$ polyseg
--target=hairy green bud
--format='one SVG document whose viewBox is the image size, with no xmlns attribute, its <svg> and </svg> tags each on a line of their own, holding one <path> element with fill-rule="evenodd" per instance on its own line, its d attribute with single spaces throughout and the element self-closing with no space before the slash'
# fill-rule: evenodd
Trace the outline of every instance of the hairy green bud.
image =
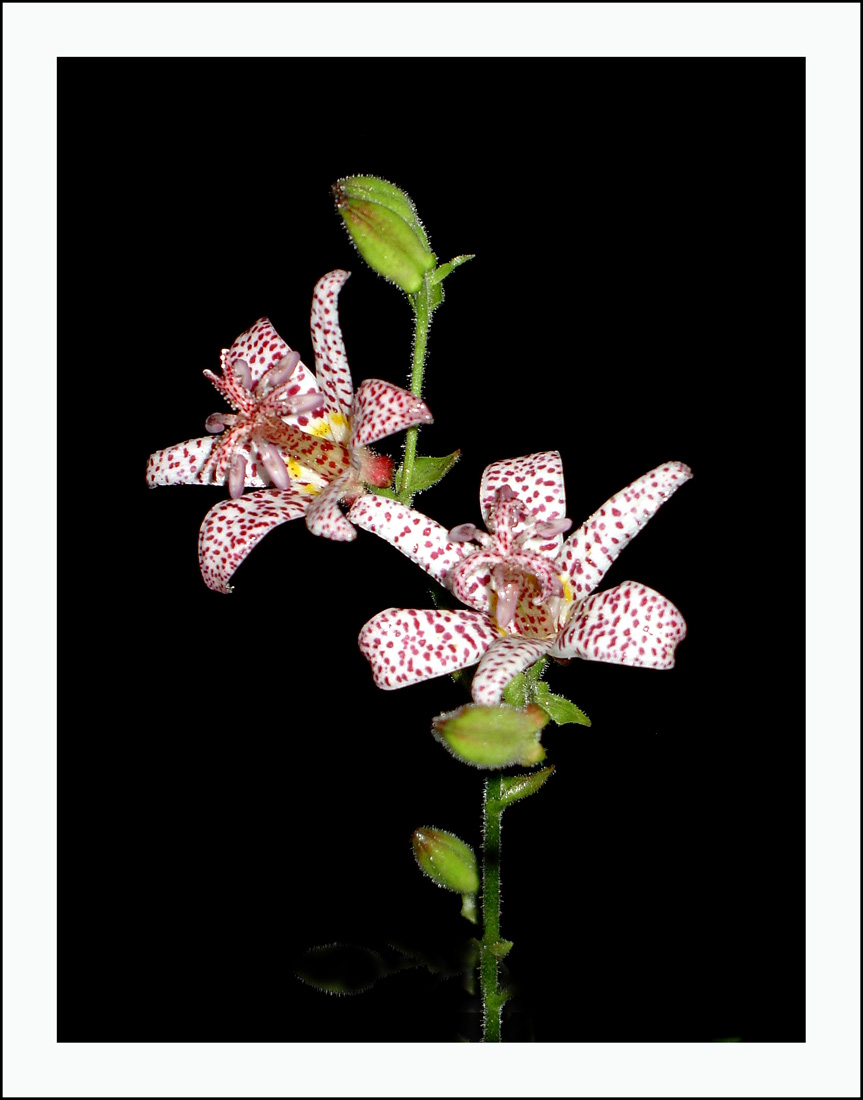
<svg viewBox="0 0 863 1100">
<path fill-rule="evenodd" d="M 538 706 L 531 705 L 521 708 L 475 704 L 469 704 L 453 711 L 442 714 L 433 720 L 433 733 L 458 759 L 479 768 L 497 769 L 517 764 L 531 766 L 545 759 L 545 751 L 539 740 L 541 731 L 549 719 Z"/>
<path fill-rule="evenodd" d="M 337 208 L 360 255 L 377 272 L 393 282 L 408 294 L 416 294 L 422 286 L 424 275 L 434 269 L 437 262 L 413 202 L 407 194 L 388 182 L 371 176 L 354 176 L 340 179 L 332 186 Z"/>
<path fill-rule="evenodd" d="M 479 888 L 479 876 L 476 856 L 472 848 L 452 833 L 431 827 L 423 827 L 414 831 L 412 838 L 414 853 L 420 869 L 443 888 L 465 895 L 475 894 Z"/>
</svg>

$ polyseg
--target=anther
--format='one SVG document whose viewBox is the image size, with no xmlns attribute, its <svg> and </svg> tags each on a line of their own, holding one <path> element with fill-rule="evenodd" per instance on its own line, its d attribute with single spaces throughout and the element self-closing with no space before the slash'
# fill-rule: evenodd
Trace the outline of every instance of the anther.
<svg viewBox="0 0 863 1100">
<path fill-rule="evenodd" d="M 293 349 L 266 371 L 261 380 L 260 387 L 262 393 L 273 389 L 289 380 L 300 360 L 300 353 Z"/>
<path fill-rule="evenodd" d="M 232 460 L 228 478 L 229 493 L 232 499 L 238 499 L 242 494 L 245 482 L 246 458 L 241 454 L 235 453 Z"/>
<path fill-rule="evenodd" d="M 289 398 L 286 403 L 287 414 L 291 415 L 295 415 L 323 408 L 323 398 L 322 394 L 316 392 Z"/>
<path fill-rule="evenodd" d="M 452 528 L 448 533 L 447 537 L 449 541 L 458 543 L 465 542 L 475 539 L 477 534 L 477 529 L 475 525 L 471 523 L 463 523 Z"/>
<path fill-rule="evenodd" d="M 541 538 L 551 537 L 564 532 L 571 528 L 573 521 L 567 517 L 561 517 L 561 518 L 549 521 L 539 521 L 534 524 L 534 533 Z"/>
<path fill-rule="evenodd" d="M 263 465 L 273 484 L 280 490 L 285 490 L 290 487 L 291 479 L 284 461 L 275 446 L 265 441 L 255 443 Z"/>
<path fill-rule="evenodd" d="M 232 370 L 235 378 L 244 389 L 250 390 L 252 385 L 251 372 L 249 365 L 243 358 L 233 361 Z"/>
</svg>

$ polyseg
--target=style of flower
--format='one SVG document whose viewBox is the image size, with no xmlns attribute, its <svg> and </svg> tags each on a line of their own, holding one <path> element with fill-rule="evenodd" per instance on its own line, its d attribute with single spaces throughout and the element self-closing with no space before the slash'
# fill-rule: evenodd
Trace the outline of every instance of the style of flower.
<svg viewBox="0 0 863 1100">
<path fill-rule="evenodd" d="M 358 643 L 380 688 L 393 690 L 479 663 L 471 685 L 475 703 L 497 704 L 508 681 L 544 655 L 563 661 L 575 658 L 662 669 L 673 667 L 675 649 L 687 630 L 682 615 L 672 603 L 646 586 L 628 580 L 603 592 L 594 591 L 625 545 L 692 474 L 688 467 L 676 461 L 661 465 L 616 494 L 564 541 L 572 522 L 567 516 L 560 453 L 551 450 L 491 464 L 482 474 L 480 504 L 488 534 L 469 523 L 448 530 L 421 513 L 380 497 L 364 496 L 353 505 L 348 516 L 353 523 L 384 538 L 454 593 L 470 610 L 423 610 L 391 608 L 373 617 L 361 630 Z"/>
<path fill-rule="evenodd" d="M 311 333 L 316 373 L 310 371 L 264 316 L 221 353 L 222 376 L 205 369 L 204 374 L 233 408 L 233 413 L 213 413 L 205 423 L 209 435 L 189 440 L 150 455 L 146 482 L 152 487 L 171 484 L 228 485 L 231 499 L 212 507 L 201 524 L 198 559 L 206 585 L 217 592 L 231 592 L 230 577 L 259 541 L 279 524 L 304 516 L 311 533 L 339 541 L 353 541 L 357 532 L 341 511 L 340 501 L 351 504 L 365 491 L 365 486 L 386 487 L 392 479 L 393 459 L 372 453 L 370 445 L 396 432 L 433 420 L 426 403 L 402 388 L 378 379 L 366 380 L 354 391 L 338 318 L 338 295 L 350 273 L 337 269 L 322 277 L 315 286 L 311 311 Z M 268 486 L 242 496 L 244 488 Z"/>
</svg>

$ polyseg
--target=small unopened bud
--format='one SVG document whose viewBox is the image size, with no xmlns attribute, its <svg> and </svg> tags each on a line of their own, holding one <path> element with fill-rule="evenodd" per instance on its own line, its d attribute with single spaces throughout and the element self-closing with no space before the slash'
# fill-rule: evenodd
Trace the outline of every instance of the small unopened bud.
<svg viewBox="0 0 863 1100">
<path fill-rule="evenodd" d="M 356 176 L 339 179 L 332 187 L 337 207 L 356 247 L 365 261 L 377 272 L 393 282 L 408 294 L 414 294 L 422 287 L 424 275 L 434 269 L 437 261 L 430 247 L 413 202 L 406 193 L 386 181 L 371 176 Z"/>
<path fill-rule="evenodd" d="M 452 833 L 431 827 L 423 827 L 413 832 L 412 839 L 414 852 L 419 868 L 443 888 L 465 895 L 475 894 L 479 888 L 479 876 L 476 856 L 472 848 Z"/>
<path fill-rule="evenodd" d="M 386 487 L 391 484 L 394 464 L 393 459 L 384 455 L 375 455 L 369 452 L 363 458 L 361 463 L 360 474 L 365 482 L 376 487 Z"/>
<path fill-rule="evenodd" d="M 541 709 L 533 704 L 520 708 L 505 705 L 495 706 L 469 704 L 453 711 L 442 714 L 433 720 L 432 729 L 435 737 L 460 760 L 479 768 L 502 768 L 517 764 L 529 766 L 539 763 L 545 758 L 545 751 L 540 742 L 540 733 L 549 720 Z"/>
</svg>

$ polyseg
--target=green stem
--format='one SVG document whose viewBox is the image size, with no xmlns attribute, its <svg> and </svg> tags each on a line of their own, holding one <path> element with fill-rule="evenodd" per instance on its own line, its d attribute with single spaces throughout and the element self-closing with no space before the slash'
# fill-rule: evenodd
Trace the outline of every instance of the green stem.
<svg viewBox="0 0 863 1100">
<path fill-rule="evenodd" d="M 501 816 L 503 809 L 501 801 L 501 773 L 496 773 L 485 783 L 483 806 L 483 879 L 482 902 L 483 932 L 480 968 L 480 978 L 483 1009 L 483 1038 L 485 1042 L 501 1042 L 501 1014 L 506 995 L 499 987 L 499 960 L 495 950 L 500 942 L 500 910 L 501 904 L 500 871 Z"/>
<path fill-rule="evenodd" d="M 409 298 L 414 309 L 415 321 L 413 359 L 410 390 L 413 395 L 421 398 L 426 350 L 431 313 L 430 303 L 431 293 L 428 274 L 425 274 L 421 289 Z M 409 506 L 412 502 L 412 495 L 409 490 L 412 478 L 417 446 L 418 427 L 407 430 L 404 457 L 402 465 L 402 474 L 398 488 L 398 498 L 402 504 Z"/>
</svg>

